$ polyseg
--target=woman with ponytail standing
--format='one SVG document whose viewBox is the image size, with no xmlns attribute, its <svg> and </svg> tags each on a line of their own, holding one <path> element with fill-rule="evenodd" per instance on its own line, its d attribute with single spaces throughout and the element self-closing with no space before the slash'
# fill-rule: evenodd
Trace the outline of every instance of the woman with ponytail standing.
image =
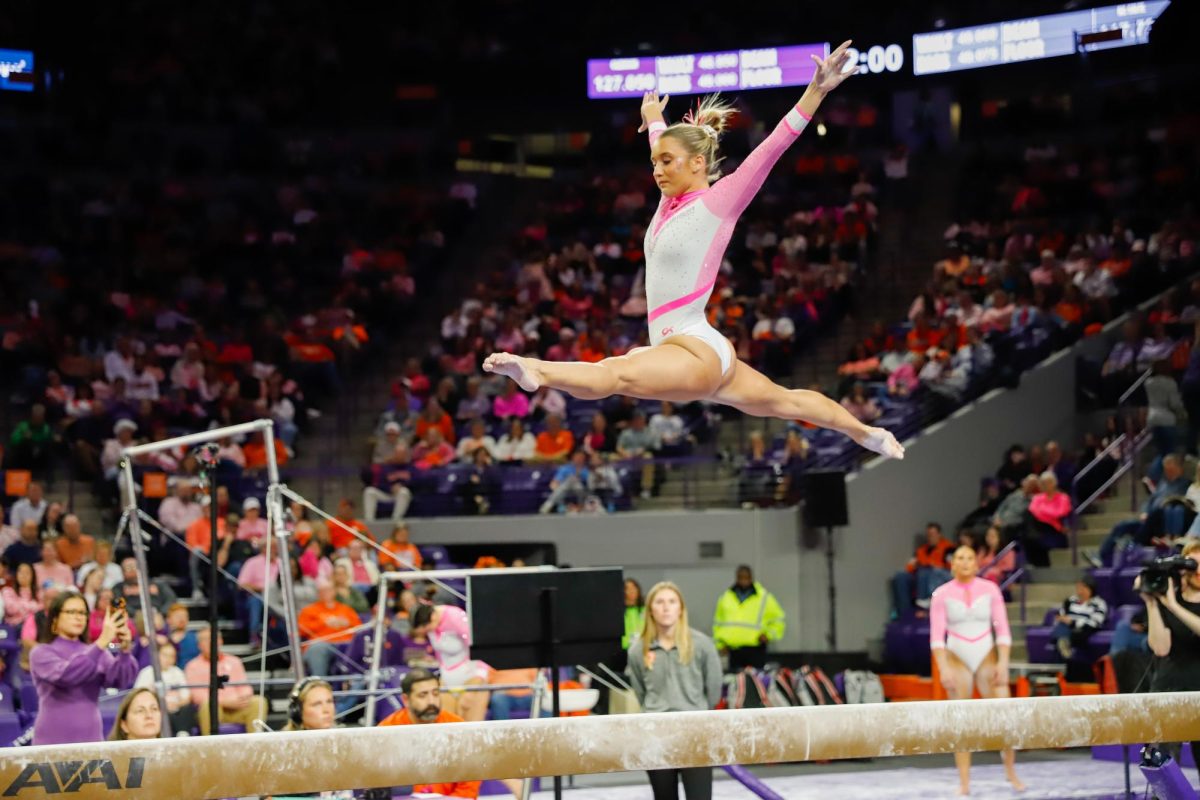
<svg viewBox="0 0 1200 800">
<path fill-rule="evenodd" d="M 643 629 L 628 651 L 628 674 L 635 694 L 644 712 L 664 712 L 709 710 L 715 707 L 721 696 L 722 669 L 715 646 L 709 636 L 689 627 L 686 605 L 678 586 L 669 582 L 660 582 L 651 589 L 646 599 L 646 611 Z M 710 800 L 712 793 L 712 768 L 694 768 L 651 770 L 649 776 L 655 800 L 676 800 L 681 779 L 687 800 Z"/>
<path fill-rule="evenodd" d="M 625 355 L 596 362 L 551 362 L 500 352 L 485 359 L 483 370 L 512 377 L 527 393 L 548 385 L 582 399 L 600 399 L 614 394 L 676 402 L 707 400 L 735 407 L 747 415 L 805 421 L 844 433 L 865 448 L 890 457 L 903 458 L 903 448 L 887 430 L 866 426 L 834 401 L 817 392 L 782 388 L 746 363 L 737 360 L 732 344 L 708 323 L 704 310 L 715 285 L 723 255 L 741 213 L 747 208 L 778 159 L 807 125 L 825 96 L 847 78 L 849 40 L 823 60 L 814 55 L 815 75 L 800 101 L 730 176 L 720 177 L 719 140 L 735 110 L 714 96 L 706 98 L 680 122 L 667 126 L 662 113 L 669 98 L 648 92 L 641 107 L 644 128 L 649 134 L 654 178 L 663 196 L 646 232 L 646 287 L 650 346 L 635 348 Z"/>
</svg>

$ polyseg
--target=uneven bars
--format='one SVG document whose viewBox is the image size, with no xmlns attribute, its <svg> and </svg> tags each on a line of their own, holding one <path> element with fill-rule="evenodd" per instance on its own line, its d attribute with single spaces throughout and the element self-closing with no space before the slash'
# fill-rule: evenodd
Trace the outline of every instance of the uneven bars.
<svg viewBox="0 0 1200 800">
<path fill-rule="evenodd" d="M 506 778 L 944 753 L 1200 740 L 1200 693 L 1176 693 L 895 703 L 597 716 L 494 722 L 437 724 L 78 744 L 0 749 L 0 796 L 39 797 L 68 790 L 81 798 L 169 797 L 186 800 Z"/>
<path fill-rule="evenodd" d="M 123 448 L 122 453 L 126 458 L 176 447 L 188 446 L 217 440 L 221 438 L 264 430 L 274 426 L 270 420 L 261 419 L 250 422 L 208 430 L 173 438 Z"/>
</svg>

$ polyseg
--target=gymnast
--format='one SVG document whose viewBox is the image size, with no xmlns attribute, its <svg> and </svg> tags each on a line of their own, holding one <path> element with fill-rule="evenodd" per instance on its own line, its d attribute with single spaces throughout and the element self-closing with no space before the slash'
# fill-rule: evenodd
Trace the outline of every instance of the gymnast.
<svg viewBox="0 0 1200 800">
<path fill-rule="evenodd" d="M 1008 669 L 1012 639 L 1003 596 L 995 583 L 978 577 L 978 565 L 974 549 L 963 545 L 955 551 L 951 564 L 952 579 L 934 590 L 930 608 L 930 645 L 942 682 L 950 699 L 969 699 L 975 685 L 983 698 L 1010 697 Z M 969 795 L 971 752 L 957 752 L 954 756 L 960 779 L 960 795 Z M 1015 772 L 1015 751 L 1009 748 L 1001 753 L 1008 781 L 1017 792 L 1026 789 Z"/>
<path fill-rule="evenodd" d="M 512 377 L 527 393 L 546 385 L 582 399 L 601 399 L 615 394 L 676 402 L 707 400 L 737 408 L 748 415 L 804 421 L 844 433 L 864 448 L 892 458 L 903 458 L 904 449 L 888 430 L 864 425 L 834 401 L 817 392 L 783 388 L 737 357 L 730 341 L 709 325 L 704 312 L 725 251 L 737 221 L 785 150 L 800 135 L 827 94 L 846 80 L 849 40 L 822 59 L 814 55 L 815 75 L 799 102 L 733 173 L 721 179 L 718 154 L 719 140 L 735 110 L 715 96 L 706 97 L 680 122 L 667 126 L 662 113 L 670 97 L 647 92 L 641 105 L 642 130 L 648 130 L 654 179 L 663 195 L 645 235 L 646 289 L 650 345 L 595 363 L 546 361 L 499 352 L 485 358 L 483 370 Z"/>
</svg>

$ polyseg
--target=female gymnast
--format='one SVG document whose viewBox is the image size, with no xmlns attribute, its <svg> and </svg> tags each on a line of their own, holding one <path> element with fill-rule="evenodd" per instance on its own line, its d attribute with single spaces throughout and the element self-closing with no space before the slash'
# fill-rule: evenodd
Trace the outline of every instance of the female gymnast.
<svg viewBox="0 0 1200 800">
<path fill-rule="evenodd" d="M 953 579 L 934 590 L 929 614 L 931 647 L 944 686 L 951 700 L 971 698 L 973 685 L 978 687 L 981 697 L 1010 697 L 1008 670 L 1011 636 L 1006 607 L 1000 589 L 995 583 L 978 577 L 977 559 L 973 548 L 963 545 L 955 551 L 951 565 Z M 959 771 L 961 796 L 969 794 L 971 753 L 955 753 L 955 761 Z M 1010 749 L 1001 752 L 1008 782 L 1018 791 L 1025 789 L 1015 772 L 1015 752 Z"/>
<path fill-rule="evenodd" d="M 823 59 L 813 56 L 817 71 L 799 102 L 733 174 L 720 178 L 718 140 L 735 110 L 715 97 L 706 97 L 683 121 L 668 126 L 661 115 L 669 98 L 647 92 L 641 107 L 644 128 L 649 134 L 653 175 L 663 195 L 646 233 L 646 288 L 650 345 L 595 363 L 546 361 L 495 352 L 483 362 L 484 370 L 508 376 L 529 393 L 547 384 L 582 399 L 600 399 L 614 394 L 676 402 L 707 400 L 731 406 L 749 415 L 804 421 L 844 433 L 865 448 L 892 458 L 903 458 L 904 449 L 889 431 L 864 425 L 834 401 L 817 392 L 785 389 L 736 357 L 731 342 L 709 325 L 704 310 L 739 215 L 745 210 L 786 148 L 799 136 L 826 95 L 846 79 L 848 40 Z"/>
</svg>

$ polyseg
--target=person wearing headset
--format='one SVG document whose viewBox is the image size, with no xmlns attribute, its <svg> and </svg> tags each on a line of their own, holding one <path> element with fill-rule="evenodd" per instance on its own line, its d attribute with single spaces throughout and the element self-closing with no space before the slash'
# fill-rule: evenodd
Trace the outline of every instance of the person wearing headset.
<svg viewBox="0 0 1200 800">
<path fill-rule="evenodd" d="M 288 697 L 288 721 L 282 731 L 324 730 L 336 727 L 334 698 L 331 684 L 319 677 L 307 677 L 296 684 Z M 291 798 L 328 798 L 332 800 L 349 800 L 355 796 L 353 789 L 334 791 L 268 796 L 264 800 L 287 800 Z"/>
</svg>

